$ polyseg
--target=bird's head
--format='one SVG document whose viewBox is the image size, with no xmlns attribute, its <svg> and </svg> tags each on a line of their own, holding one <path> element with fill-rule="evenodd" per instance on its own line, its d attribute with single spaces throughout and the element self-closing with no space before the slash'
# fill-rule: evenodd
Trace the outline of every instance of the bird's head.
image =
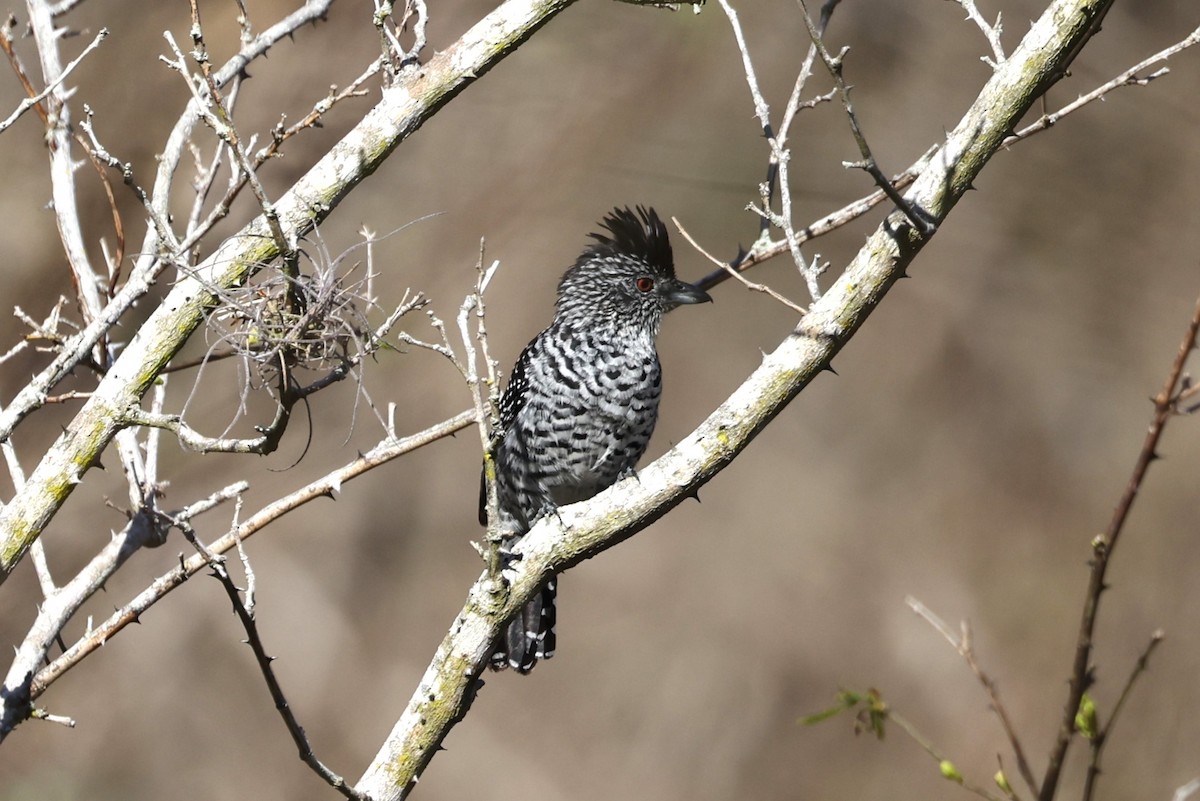
<svg viewBox="0 0 1200 801">
<path fill-rule="evenodd" d="M 675 278 L 672 251 L 666 227 L 654 210 L 638 206 L 635 210 L 616 208 L 599 223 L 608 233 L 590 233 L 595 243 L 589 246 L 563 276 L 558 289 L 557 309 L 559 317 L 598 325 L 643 328 L 655 337 L 663 313 L 680 305 L 712 302 L 707 292 Z"/>
</svg>

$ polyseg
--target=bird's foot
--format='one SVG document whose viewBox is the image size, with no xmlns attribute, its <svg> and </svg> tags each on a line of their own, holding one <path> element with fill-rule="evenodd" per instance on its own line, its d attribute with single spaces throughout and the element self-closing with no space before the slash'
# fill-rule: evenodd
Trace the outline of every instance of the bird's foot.
<svg viewBox="0 0 1200 801">
<path fill-rule="evenodd" d="M 539 511 L 531 523 L 536 525 L 536 523 L 547 517 L 552 516 L 558 520 L 559 525 L 565 527 L 565 525 L 559 513 L 559 508 L 557 504 L 551 501 L 547 501 Z"/>
</svg>

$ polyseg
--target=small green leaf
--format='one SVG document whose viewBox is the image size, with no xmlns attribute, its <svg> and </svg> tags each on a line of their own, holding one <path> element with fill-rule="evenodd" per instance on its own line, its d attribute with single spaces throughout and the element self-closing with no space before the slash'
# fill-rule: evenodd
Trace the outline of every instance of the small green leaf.
<svg viewBox="0 0 1200 801">
<path fill-rule="evenodd" d="M 939 764 L 939 769 L 942 776 L 947 779 L 960 784 L 964 783 L 964 778 L 954 764 L 948 760 L 942 760 Z"/>
</svg>

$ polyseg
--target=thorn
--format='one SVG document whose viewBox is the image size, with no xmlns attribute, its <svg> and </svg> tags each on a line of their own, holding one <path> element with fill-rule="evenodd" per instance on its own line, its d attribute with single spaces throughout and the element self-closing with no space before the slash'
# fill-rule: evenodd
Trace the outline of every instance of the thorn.
<svg viewBox="0 0 1200 801">
<path fill-rule="evenodd" d="M 840 375 L 834 368 L 831 363 L 824 366 L 824 370 L 829 372 L 836 376 Z"/>
<path fill-rule="evenodd" d="M 702 502 L 699 495 L 699 488 L 696 488 L 690 493 L 685 496 L 686 497 L 694 499 L 698 503 Z"/>
</svg>

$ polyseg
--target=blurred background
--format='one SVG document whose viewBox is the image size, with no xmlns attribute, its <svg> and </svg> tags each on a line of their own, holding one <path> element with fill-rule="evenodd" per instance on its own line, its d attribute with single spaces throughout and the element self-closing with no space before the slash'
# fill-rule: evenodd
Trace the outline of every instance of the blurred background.
<svg viewBox="0 0 1200 801">
<path fill-rule="evenodd" d="M 527 678 L 495 674 L 427 771 L 414 799 L 964 798 L 920 748 L 896 729 L 882 742 L 854 734 L 849 716 L 806 728 L 798 719 L 831 705 L 838 690 L 875 688 L 978 784 L 989 785 L 1000 753 L 1016 786 L 1015 764 L 982 690 L 954 649 L 903 603 L 912 594 L 950 622 L 970 620 L 980 661 L 997 683 L 1040 779 L 1060 718 L 1087 577 L 1088 541 L 1106 525 L 1143 439 L 1151 407 L 1199 293 L 1200 50 L 1171 59 L 1171 74 L 1145 88 L 1125 88 L 995 158 L 911 270 L 839 358 L 702 494 L 631 540 L 561 578 L 558 656 Z M 714 3 L 697 15 L 582 0 L 428 122 L 330 216 L 320 233 L 334 254 L 357 243 L 361 226 L 383 233 L 430 214 L 377 246 L 381 301 L 420 289 L 448 321 L 473 283 L 480 238 L 501 266 L 488 296 L 492 348 L 505 369 L 551 315 L 554 285 L 609 208 L 642 202 L 676 217 L 712 252 L 728 258 L 758 235 L 749 212 L 767 161 L 728 21 Z M 247 543 L 258 578 L 258 623 L 285 689 L 320 758 L 353 782 L 391 729 L 482 566 L 474 553 L 479 442 L 471 429 L 347 484 L 337 499 L 308 505 Z M 29 721 L 0 748 L 0 799 L 337 798 L 298 761 L 219 584 L 197 576 L 52 687 L 40 703 L 79 722 L 75 730 Z M 1103 796 L 1162 799 L 1200 773 L 1200 630 L 1200 419 L 1173 421 L 1115 558 L 1097 632 L 1095 697 L 1103 720 L 1155 628 L 1168 636 L 1135 690 L 1105 754 Z M 988 77 L 988 45 L 957 4 L 939 0 L 848 0 L 837 10 L 827 39 L 850 48 L 846 70 L 865 132 L 886 172 L 902 170 L 954 125 Z M 84 36 L 63 46 L 72 55 L 103 25 L 113 34 L 72 79 L 74 114 L 91 105 L 99 138 L 149 186 L 163 140 L 189 96 L 180 78 L 159 63 L 165 29 L 187 42 L 187 2 L 89 1 L 64 18 Z M 649 458 L 664 452 L 722 401 L 796 323 L 790 310 L 728 282 L 714 292 L 716 304 L 672 314 L 662 332 L 665 402 Z M 172 509 L 244 477 L 252 482 L 246 513 L 342 464 L 379 440 L 381 429 L 347 384 L 314 397 L 308 454 L 302 418 L 270 458 L 187 455 L 168 442 L 161 462 Z M 348 84 L 378 50 L 369 3 L 345 2 L 251 68 L 236 115 L 244 135 L 302 115 L 334 84 Z M 3 301 L 40 319 L 71 286 L 53 221 L 40 123 L 32 113 L 0 138 L 5 222 Z M 1120 3 L 1046 104 L 1055 109 L 1188 34 L 1200 21 L 1194 1 Z M 840 166 L 858 156 L 840 108 L 829 104 L 801 114 L 791 133 L 796 223 L 802 225 L 870 191 L 868 177 Z M 365 384 L 377 404 L 397 403 L 400 432 L 414 432 L 470 406 L 468 391 L 444 359 L 416 350 L 380 355 Z M 43 537 L 55 575 L 66 577 L 123 525 L 124 485 L 114 453 L 72 497 Z M 809 44 L 793 0 L 738 3 L 761 84 L 778 116 Z M 280 194 L 361 116 L 378 95 L 345 103 L 262 173 L 269 192 Z M 89 615 L 100 621 L 175 563 L 184 541 L 135 555 L 67 631 L 77 637 Z M 0 643 L 20 643 L 41 597 L 28 559 L 1 590 Z M 195 423 L 219 434 L 239 390 L 234 372 L 211 371 L 188 409 Z M 430 48 L 444 49 L 495 3 L 431 2 Z M 28 471 L 78 405 L 45 407 L 14 438 Z M 77 180 L 94 259 L 112 224 L 94 173 L 85 165 Z M 218 64 L 237 46 L 234 3 L 203 3 L 208 43 Z M 841 270 L 884 211 L 807 246 Z M 1002 12 L 1011 49 L 1044 2 L 983 2 L 988 18 Z M 801 302 L 805 294 L 793 266 L 779 258 L 752 275 Z M 26 353 L 0 371 L 0 402 L 7 402 L 46 356 Z M 677 271 L 686 279 L 708 273 L 709 264 L 675 236 Z M 249 0 L 251 22 L 263 29 L 296 4 Z M 116 182 L 132 253 L 143 235 L 136 204 Z M 1086 753 L 1074 746 L 1061 798 L 1079 794 Z M 23 95 L 12 75 L 0 79 L 0 110 L 13 109 Z M 0 353 L 24 333 L 7 312 L 0 316 Z M 226 530 L 230 507 L 199 519 L 206 538 Z M 171 404 L 182 406 L 193 379 L 173 378 Z M 405 330 L 432 337 L 424 317 L 414 314 Z M 122 329 L 127 336 L 154 304 L 145 301 Z M 253 213 L 242 198 L 226 233 Z"/>
</svg>

